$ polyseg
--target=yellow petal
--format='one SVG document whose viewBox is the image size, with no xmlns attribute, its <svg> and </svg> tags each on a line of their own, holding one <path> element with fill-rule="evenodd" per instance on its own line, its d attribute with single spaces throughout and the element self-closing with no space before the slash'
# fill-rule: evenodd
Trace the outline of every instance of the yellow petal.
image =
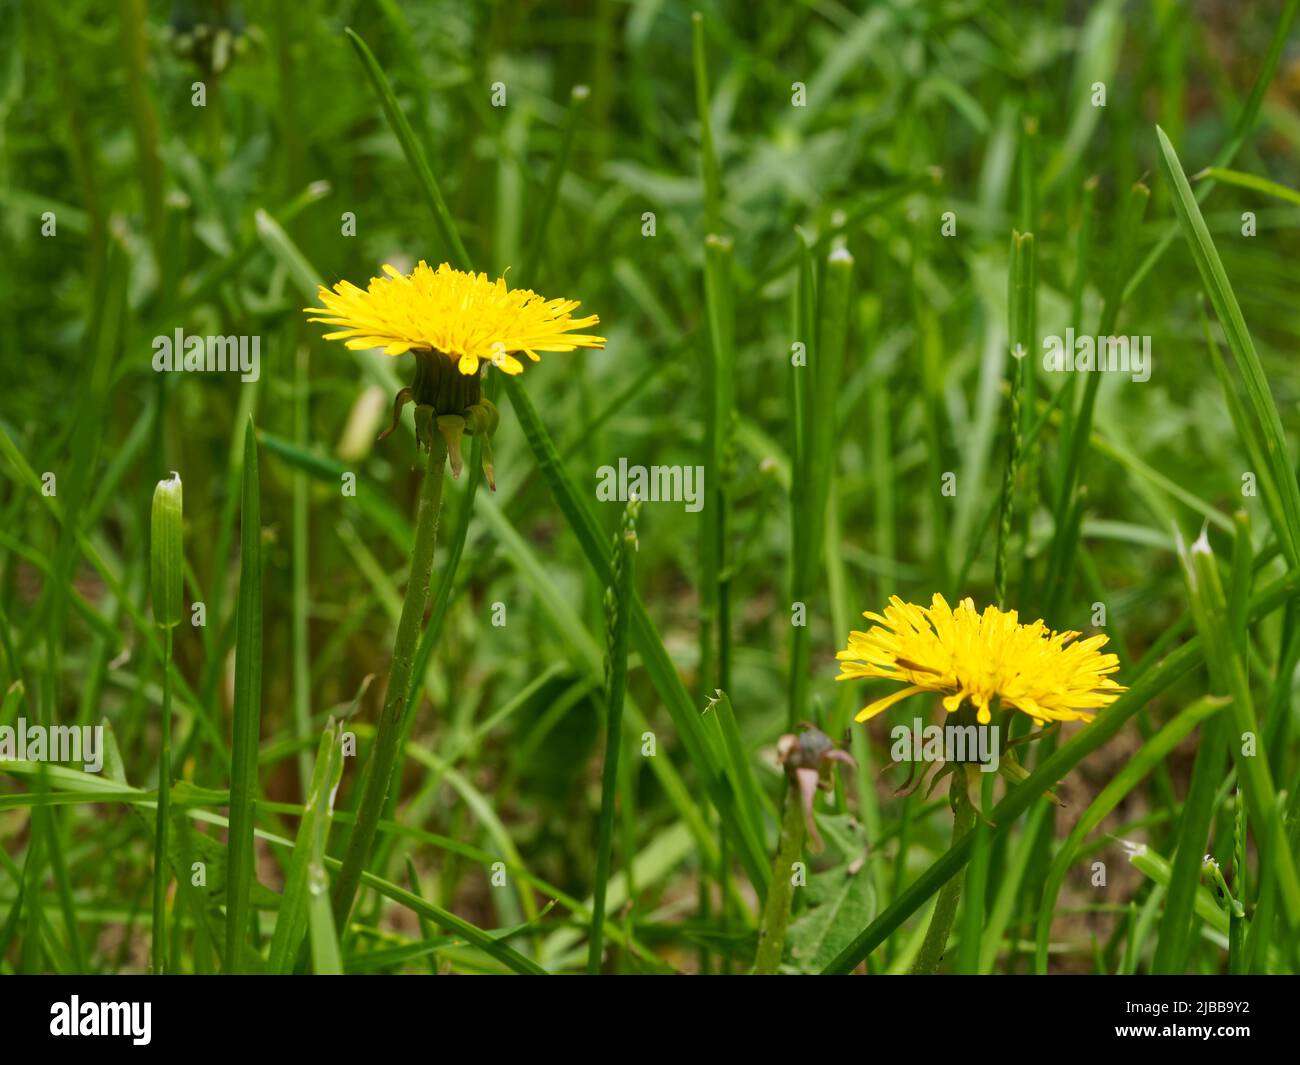
<svg viewBox="0 0 1300 1065">
<path fill-rule="evenodd" d="M 904 699 L 925 689 L 919 686 L 908 686 L 868 705 L 856 715 L 855 720 L 860 723 L 870 719 Z"/>
</svg>

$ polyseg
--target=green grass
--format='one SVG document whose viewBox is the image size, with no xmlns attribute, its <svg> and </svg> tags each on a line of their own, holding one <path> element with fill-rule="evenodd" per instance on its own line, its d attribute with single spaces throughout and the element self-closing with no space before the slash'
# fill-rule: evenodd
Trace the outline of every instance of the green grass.
<svg viewBox="0 0 1300 1065">
<path fill-rule="evenodd" d="M 571 12 L 520 3 L 245 4 L 219 55 L 197 45 L 161 3 L 73 1 L 0 13 L 14 45 L 0 61 L 0 369 L 0 725 L 105 725 L 105 766 L 0 757 L 0 973 L 909 973 L 1300 972 L 1300 742 L 1293 696 L 1300 653 L 1300 488 L 1296 483 L 1300 129 L 1289 61 L 1300 0 L 1225 15 L 1212 4 L 856 4 L 624 3 Z M 925 604 L 936 591 L 1110 639 L 1127 691 L 1095 718 L 1016 745 L 1011 779 L 980 774 L 954 813 L 945 776 L 932 793 L 890 763 L 891 729 L 935 709 L 918 696 L 861 725 L 853 715 L 892 686 L 836 680 L 835 652 L 893 595 Z M 380 442 L 413 359 L 344 349 L 303 319 L 320 286 L 425 261 L 481 271 L 599 314 L 605 349 L 545 353 L 518 378 L 485 372 L 500 429 L 468 437 L 462 476 L 444 481 L 441 451 L 419 452 L 411 412 Z M 631 538 L 624 502 L 597 497 L 598 469 L 620 462 L 702 468 L 702 508 L 642 499 Z M 1044 340 L 1067 331 L 1152 338 L 1151 375 L 1056 373 L 1043 364 Z M 855 756 L 816 799 L 817 853 L 775 751 L 805 721 Z M 155 336 L 257 336 L 259 375 L 153 371 Z M 162 537 L 153 492 L 175 470 L 185 482 L 185 512 Z"/>
</svg>

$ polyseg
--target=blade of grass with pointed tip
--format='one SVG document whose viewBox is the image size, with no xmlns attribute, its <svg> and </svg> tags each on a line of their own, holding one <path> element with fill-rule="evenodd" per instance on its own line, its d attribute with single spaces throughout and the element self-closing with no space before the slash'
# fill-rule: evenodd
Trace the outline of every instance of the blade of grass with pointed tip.
<svg viewBox="0 0 1300 1065">
<path fill-rule="evenodd" d="M 358 54 L 384 111 L 390 128 L 397 138 L 404 154 L 414 169 L 417 183 L 434 219 L 439 235 L 446 247 L 453 265 L 463 270 L 470 269 L 471 260 L 462 242 L 440 189 L 382 69 L 369 48 L 359 35 L 349 27 L 344 31 Z"/>
<path fill-rule="evenodd" d="M 1300 493 L 1283 426 L 1264 371 L 1234 292 L 1175 150 L 1162 130 L 1157 126 L 1162 164 L 1174 190 L 1173 202 L 1185 237 L 1243 379 L 1251 408 L 1258 422 L 1275 484 L 1280 493 L 1286 536 L 1281 540 L 1291 566 L 1300 565 Z"/>
<path fill-rule="evenodd" d="M 292 974 L 297 950 L 308 927 L 311 896 L 311 866 L 319 863 L 329 831 L 334 794 L 342 774 L 341 748 L 335 723 L 332 718 L 323 733 L 320 742 L 289 867 L 286 873 L 282 899 L 269 949 L 267 972 L 273 974 Z"/>
<path fill-rule="evenodd" d="M 260 732 L 262 644 L 262 593 L 260 501 L 256 431 L 250 418 L 245 431 L 240 543 L 240 576 L 237 608 L 232 752 L 225 953 L 227 972 L 245 972 L 244 949 L 250 915 L 249 898 L 255 874 L 253 845 L 258 787 L 257 761 Z"/>
<path fill-rule="evenodd" d="M 635 517 L 639 505 L 634 498 L 625 508 L 622 526 L 615 535 L 610 564 L 615 578 L 606 591 L 607 635 L 606 674 L 606 734 L 600 811 L 597 834 L 597 858 L 587 968 L 588 974 L 599 975 L 603 959 L 603 938 L 608 875 L 610 867 L 619 761 L 622 743 L 622 720 L 627 671 L 628 631 L 636 540 Z"/>
<path fill-rule="evenodd" d="M 1208 180 L 1243 188 L 1276 198 L 1295 205 L 1300 205 L 1300 193 L 1290 187 L 1244 172 L 1212 166 L 1204 169 L 1193 176 L 1194 181 Z"/>
<path fill-rule="evenodd" d="M 1134 847 L 1129 856 L 1131 863 L 1155 883 L 1167 889 L 1171 883 L 1173 874 L 1171 865 L 1168 860 L 1145 845 Z M 1192 903 L 1193 912 L 1214 930 L 1226 937 L 1229 930 L 1228 914 L 1216 904 L 1208 888 L 1198 883 L 1194 889 Z"/>
<path fill-rule="evenodd" d="M 790 610 L 798 610 L 797 604 L 804 604 L 804 615 L 797 624 L 792 615 L 789 658 L 787 727 L 791 729 L 804 713 L 808 682 L 809 640 L 806 612 L 813 563 L 809 560 L 811 531 L 803 516 L 809 512 L 811 429 L 813 422 L 814 387 L 807 382 L 807 349 L 815 344 L 816 300 L 815 267 L 810 243 L 801 231 L 797 231 L 799 257 L 792 300 L 792 323 L 794 340 L 804 348 L 804 359 L 797 362 L 792 351 L 790 362 L 790 461 L 789 500 L 791 553 L 790 572 Z"/>
<path fill-rule="evenodd" d="M 1259 485 L 1274 533 L 1280 543 L 1286 535 L 1281 498 L 1274 481 L 1257 428 L 1247 417 L 1241 405 L 1241 401 L 1213 332 L 1202 298 L 1198 302 L 1198 314 L 1215 374 L 1219 382 L 1236 434 L 1249 460 L 1258 472 Z"/>
</svg>

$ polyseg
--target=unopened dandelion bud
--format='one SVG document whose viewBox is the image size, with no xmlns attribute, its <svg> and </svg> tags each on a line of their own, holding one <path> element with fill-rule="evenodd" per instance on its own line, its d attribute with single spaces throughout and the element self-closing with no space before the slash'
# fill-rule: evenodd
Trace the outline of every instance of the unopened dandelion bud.
<svg viewBox="0 0 1300 1065">
<path fill-rule="evenodd" d="M 151 516 L 151 593 L 154 617 L 159 627 L 170 628 L 180 623 L 182 610 L 183 556 L 182 511 L 182 483 L 178 474 L 174 473 L 170 477 L 158 482 L 153 498 Z"/>
</svg>

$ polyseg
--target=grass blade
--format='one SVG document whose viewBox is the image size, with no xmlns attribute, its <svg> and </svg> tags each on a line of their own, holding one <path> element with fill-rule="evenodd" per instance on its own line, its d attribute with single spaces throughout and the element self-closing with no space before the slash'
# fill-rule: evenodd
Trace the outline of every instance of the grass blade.
<svg viewBox="0 0 1300 1065">
<path fill-rule="evenodd" d="M 1208 180 L 1247 189 L 1296 205 L 1300 205 L 1300 193 L 1290 187 L 1244 172 L 1212 166 L 1204 169 L 1192 177 L 1195 181 Z"/>
<path fill-rule="evenodd" d="M 318 894 L 313 874 L 320 865 L 332 818 L 334 794 L 341 778 L 342 768 L 341 746 L 335 721 L 331 719 L 322 735 L 289 867 L 286 873 L 282 900 L 269 950 L 267 969 L 268 974 L 290 974 Z M 313 934 L 313 957 L 316 952 L 316 938 Z M 332 938 L 333 926 L 331 919 L 329 926 Z"/>
<path fill-rule="evenodd" d="M 639 505 L 633 499 L 626 508 L 622 527 L 615 535 L 611 561 L 614 579 L 607 591 L 608 647 L 606 666 L 606 740 L 602 782 L 602 794 L 598 828 L 597 863 L 587 972 L 598 975 L 601 967 L 607 881 L 609 873 L 620 751 L 622 744 L 622 717 L 627 671 L 628 622 L 631 605 L 632 576 L 636 543 L 635 518 Z"/>
<path fill-rule="evenodd" d="M 1300 562 L 1300 493 L 1281 420 L 1263 369 L 1236 297 L 1175 150 L 1162 130 L 1157 126 L 1163 168 L 1174 189 L 1173 201 L 1180 225 L 1244 381 L 1248 400 L 1259 425 L 1274 482 L 1281 496 L 1282 511 L 1285 521 L 1283 545 L 1288 561 L 1293 567 Z"/>
<path fill-rule="evenodd" d="M 262 589 L 260 501 L 258 459 L 255 428 L 250 417 L 245 433 L 242 487 L 240 573 L 236 625 L 234 720 L 231 760 L 230 826 L 228 837 L 228 868 L 225 955 L 227 973 L 248 972 L 245 956 L 245 937 L 250 917 L 249 899 L 254 875 L 254 836 L 258 788 L 258 751 L 260 736 L 262 649 Z"/>
<path fill-rule="evenodd" d="M 382 69 L 369 48 L 359 35 L 349 27 L 345 32 L 360 58 L 386 116 L 390 128 L 397 138 L 404 154 L 414 170 L 417 183 L 433 217 L 439 236 L 448 252 L 448 257 L 453 266 L 466 270 L 470 269 L 470 257 L 463 244 L 440 189 L 426 160 L 419 148 L 410 125 L 401 109 Z"/>
</svg>

